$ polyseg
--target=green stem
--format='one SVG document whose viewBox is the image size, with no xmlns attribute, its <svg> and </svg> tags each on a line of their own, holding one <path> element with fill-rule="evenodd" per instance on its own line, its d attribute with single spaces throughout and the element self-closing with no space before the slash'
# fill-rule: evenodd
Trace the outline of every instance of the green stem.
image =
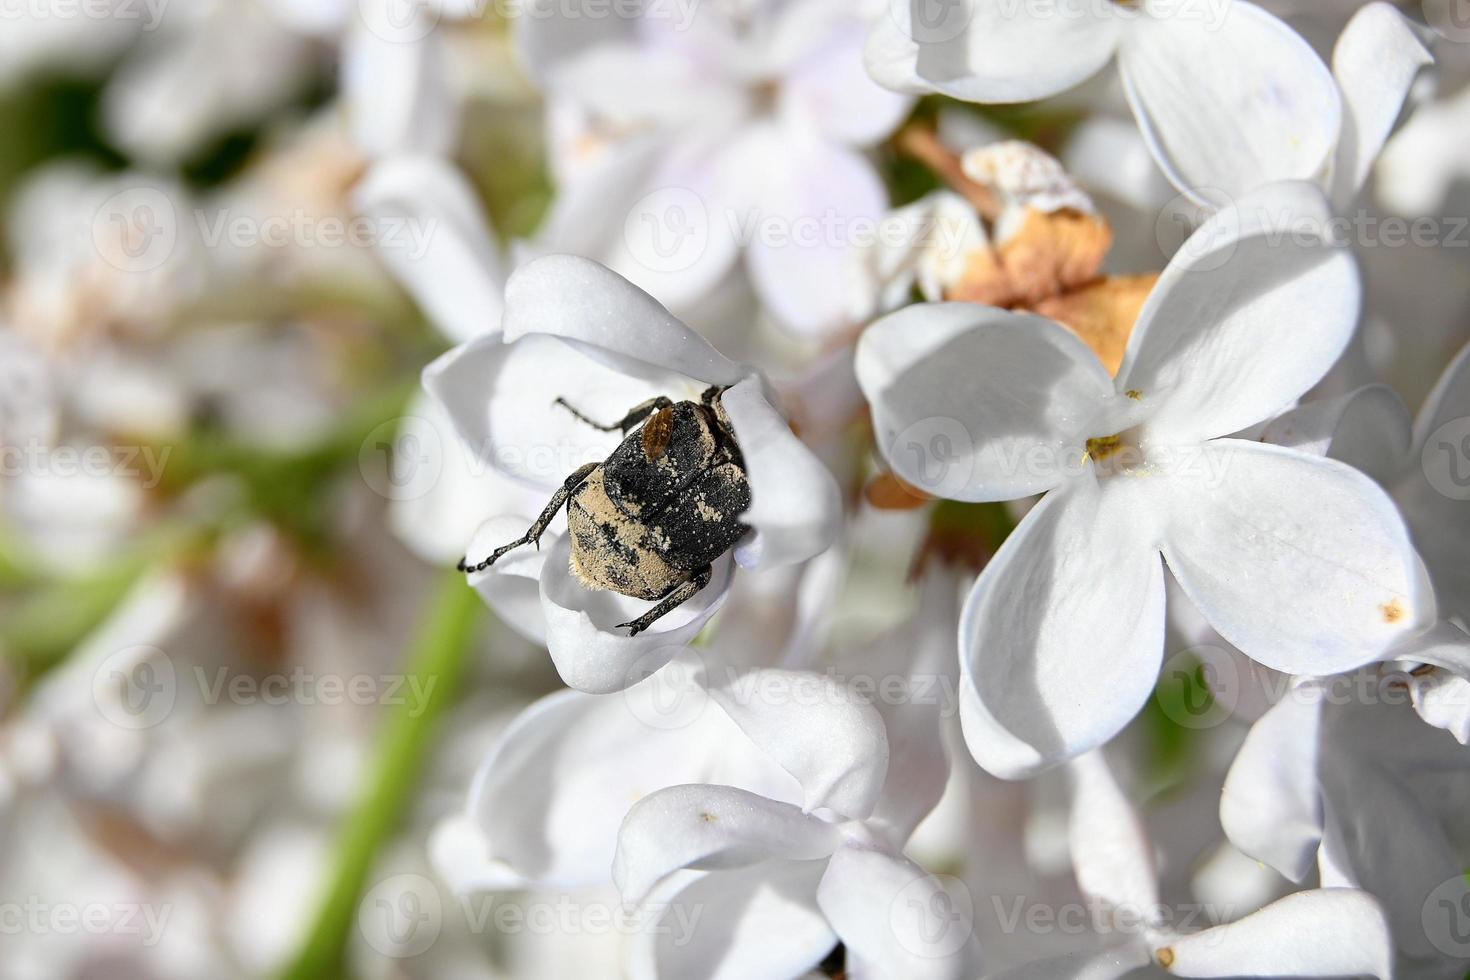
<svg viewBox="0 0 1470 980">
<path fill-rule="evenodd" d="M 405 702 L 391 708 L 364 796 L 342 828 L 332 880 L 312 930 L 292 963 L 280 974 L 281 980 L 319 980 L 343 975 L 345 954 L 367 878 L 382 846 L 398 826 L 431 748 L 437 722 L 452 701 L 482 604 L 458 572 L 446 572 L 437 590 L 407 662 L 407 673 L 418 678 L 429 699 L 422 706 Z"/>
</svg>

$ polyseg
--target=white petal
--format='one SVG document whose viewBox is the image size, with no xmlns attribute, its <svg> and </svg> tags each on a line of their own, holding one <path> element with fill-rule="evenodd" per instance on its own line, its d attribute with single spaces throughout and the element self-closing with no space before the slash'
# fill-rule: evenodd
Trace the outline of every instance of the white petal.
<svg viewBox="0 0 1470 980">
<path fill-rule="evenodd" d="M 637 800 L 672 785 L 715 778 L 773 792 L 790 783 L 720 712 L 692 702 L 679 718 L 658 713 L 670 691 L 652 678 L 618 697 L 601 697 L 563 690 L 543 698 L 521 713 L 498 739 L 478 771 L 469 795 L 467 817 L 480 840 L 483 864 L 459 867 L 454 873 L 467 889 L 491 886 L 498 876 L 512 874 L 544 887 L 570 887 L 607 881 L 624 815 Z M 473 855 L 463 846 L 456 851 L 463 857 Z M 669 727 L 649 723 L 666 719 Z"/>
<path fill-rule="evenodd" d="M 1142 438 L 1163 443 L 1185 443 L 1236 432 L 1288 408 L 1330 369 L 1350 340 L 1358 319 L 1360 291 L 1357 269 L 1349 252 L 1325 242 L 1330 214 L 1319 189 L 1300 183 L 1277 185 L 1252 194 L 1218 214 L 1193 234 L 1166 268 L 1141 311 L 1118 377 L 1119 391 L 1137 391 L 1152 413 Z"/>
<path fill-rule="evenodd" d="M 1386 980 L 1392 976 L 1393 953 L 1387 923 L 1376 901 L 1365 892 L 1343 889 L 1322 889 L 1292 894 L 1239 921 L 1180 938 L 1168 946 L 1169 973 L 1186 977 L 1352 977 L 1369 975 Z M 1162 962 L 1167 954 L 1161 950 L 1155 956 Z"/>
<path fill-rule="evenodd" d="M 1268 425 L 1261 436 L 1261 441 L 1315 455 L 1325 455 L 1361 470 L 1385 486 L 1390 485 L 1401 473 L 1407 459 L 1410 445 L 1412 420 L 1399 395 L 1386 385 L 1373 384 L 1337 397 L 1306 403 L 1280 416 Z"/>
<path fill-rule="evenodd" d="M 371 157 L 400 152 L 445 155 L 452 149 L 458 135 L 458 109 L 446 75 L 447 52 L 441 35 L 428 24 L 408 29 L 416 40 L 388 36 L 355 23 L 343 45 L 341 71 L 343 97 L 355 144 Z M 415 7 L 413 16 L 426 19 L 430 16 Z"/>
<path fill-rule="evenodd" d="M 1222 790 L 1220 809 L 1221 826 L 1233 844 L 1246 854 L 1273 867 L 1291 880 L 1301 882 L 1313 866 L 1323 831 L 1323 813 L 1317 773 L 1320 740 L 1321 700 L 1315 686 L 1309 683 L 1295 687 L 1253 725 L 1232 764 Z"/>
<path fill-rule="evenodd" d="M 604 433 L 578 420 L 568 411 L 552 403 L 561 396 L 587 416 L 607 424 L 623 417 L 630 408 L 660 394 L 678 399 L 698 396 L 698 390 L 681 376 L 666 373 L 643 378 L 628 375 L 589 355 L 587 350 L 551 336 L 529 336 L 508 344 L 498 333 L 475 338 L 440 357 L 424 370 L 424 387 L 443 406 L 458 433 L 484 464 L 545 492 L 547 498 L 581 464 L 603 461 L 623 439 L 619 432 Z"/>
<path fill-rule="evenodd" d="M 679 654 L 694 639 L 720 607 L 728 593 L 733 562 L 725 557 L 714 563 L 711 582 L 688 601 L 656 621 L 648 630 L 632 637 L 621 626 L 651 608 L 654 603 L 584 586 L 569 569 L 571 535 L 562 535 L 549 549 L 540 580 L 542 609 L 546 622 L 548 651 L 563 681 L 573 688 L 598 695 L 624 689 Z"/>
<path fill-rule="evenodd" d="M 748 738 L 801 783 L 805 811 L 827 808 L 849 818 L 864 818 L 870 813 L 884 783 L 890 755 L 882 716 L 836 677 L 810 672 L 774 669 L 734 670 L 715 669 L 709 672 L 708 693 Z"/>
<path fill-rule="evenodd" d="M 1123 794 L 1100 751 L 1093 751 L 1074 760 L 1069 767 L 1073 782 L 1070 834 L 1072 858 L 1078 884 L 1085 895 L 1101 900 L 1134 916 L 1151 917 L 1159 899 L 1152 846 L 1136 809 Z"/>
<path fill-rule="evenodd" d="M 380 226 L 377 254 L 430 320 L 451 341 L 460 342 L 500 328 L 505 277 L 501 256 L 474 190 L 456 166 L 431 156 L 393 156 L 374 164 L 352 192 L 355 208 Z M 401 228 L 403 235 L 387 236 L 389 227 Z"/>
<path fill-rule="evenodd" d="M 1437 937 L 1426 929 L 1429 912 L 1441 912 L 1430 900 L 1447 899 L 1453 907 L 1470 908 L 1470 885 L 1460 872 L 1464 864 L 1439 815 L 1429 808 L 1408 779 L 1419 760 L 1405 760 L 1392 770 L 1361 753 L 1340 751 L 1324 755 L 1322 773 L 1327 819 L 1324 846 L 1345 878 L 1380 899 L 1389 918 L 1397 946 L 1411 956 L 1433 958 L 1444 952 L 1435 946 Z M 1413 715 L 1402 712 L 1423 735 L 1454 750 L 1462 774 L 1465 752 L 1444 733 L 1422 726 Z M 1380 742 L 1395 735 L 1364 713 L 1359 738 Z M 1343 736 L 1329 725 L 1329 745 Z M 1339 709 L 1337 719 L 1347 713 Z"/>
<path fill-rule="evenodd" d="M 534 80 L 544 83 L 555 70 L 600 45 L 617 43 L 634 37 L 641 26 L 639 17 L 609 16 L 609 8 L 595 0 L 531 0 L 524 7 L 520 16 L 513 18 L 520 63 Z"/>
<path fill-rule="evenodd" d="M 996 775 L 1009 779 L 1028 775 L 1108 742 L 1143 706 L 1154 688 L 1162 658 L 1164 595 L 1163 570 L 1151 533 L 1150 508 L 1117 485 L 1100 487 L 1084 478 L 1050 494 L 1026 516 L 985 569 L 967 601 L 961 621 L 961 717 L 967 743 L 979 764 Z"/>
<path fill-rule="evenodd" d="M 503 325 L 507 341 L 531 334 L 548 334 L 574 341 L 593 356 L 624 369 L 636 370 L 641 362 L 645 375 L 671 371 L 708 384 L 734 385 L 749 372 L 724 357 L 647 294 L 596 262 L 573 255 L 553 255 L 534 260 L 516 271 L 508 280 Z"/>
<path fill-rule="evenodd" d="M 886 460 L 905 481 L 936 496 L 973 501 L 1014 499 L 1059 485 L 1066 466 L 1080 467 L 1087 438 L 1119 431 L 1107 418 L 1120 400 L 1103 365 L 1076 335 L 1047 319 L 966 303 L 916 304 L 881 319 L 864 331 L 857 348 L 856 372 L 872 410 L 877 443 Z"/>
<path fill-rule="evenodd" d="M 1470 416 L 1470 345 L 1456 357 L 1429 396 L 1416 422 L 1412 477 L 1397 495 L 1414 532 L 1415 541 L 1431 573 L 1446 617 L 1454 616 L 1470 623 L 1470 563 L 1464 560 L 1470 545 L 1470 487 L 1465 484 L 1464 471 L 1470 456 L 1466 451 L 1466 418 Z"/>
<path fill-rule="evenodd" d="M 755 531 L 755 536 L 739 544 L 736 554 L 741 564 L 748 567 L 771 567 L 805 560 L 824 551 L 835 540 L 842 517 L 841 494 L 830 472 L 792 432 L 788 423 L 767 401 L 759 380 L 752 377 L 725 391 L 720 398 L 733 426 L 749 479 L 752 504 L 740 519 Z"/>
<path fill-rule="evenodd" d="M 1275 181 L 1322 179 L 1339 135 L 1342 102 L 1333 76 L 1305 40 L 1279 20 L 1250 3 L 1239 0 L 1219 8 L 1215 20 L 1177 15 L 1141 18 L 1125 36 L 1119 52 L 1119 65 L 1128 99 L 1162 169 L 1186 193 L 1210 191 L 1237 197 Z"/>
<path fill-rule="evenodd" d="M 863 53 L 867 29 L 860 17 L 850 16 L 828 26 L 817 48 L 804 53 L 786 76 L 779 95 L 781 111 L 792 114 L 800 124 L 823 132 L 832 139 L 849 144 L 867 145 L 887 137 L 909 113 L 914 100 L 878 86 L 864 70 Z M 834 6 L 819 1 L 796 6 L 819 10 L 824 17 Z"/>
<path fill-rule="evenodd" d="M 1289 674 L 1332 675 L 1378 658 L 1393 644 L 1433 619 L 1434 600 L 1422 586 L 1419 563 L 1399 514 L 1385 493 L 1366 476 L 1338 462 L 1267 445 L 1236 440 L 1217 440 L 1201 446 L 1199 458 L 1167 479 L 1170 516 L 1163 544 L 1165 560 L 1187 594 L 1216 631 L 1255 660 Z"/>
<path fill-rule="evenodd" d="M 849 840 L 836 850 L 818 889 L 817 900 L 838 936 L 846 946 L 853 978 L 959 978 L 973 974 L 973 911 L 946 891 L 944 884 L 901 855 Z"/>
<path fill-rule="evenodd" d="M 668 904 L 657 921 L 658 928 L 631 937 L 629 980 L 694 977 L 716 980 L 746 980 L 758 977 L 798 977 L 818 965 L 838 940 L 816 904 L 816 890 L 827 861 L 765 862 L 751 867 L 708 873 L 668 898 L 659 893 L 658 904 Z"/>
<path fill-rule="evenodd" d="M 1025 102 L 1058 94 L 1094 75 L 1112 56 L 1124 25 L 1123 17 L 1096 15 L 1094 7 L 1062 4 L 1041 7 L 990 0 L 926 7 L 921 1 L 888 3 L 888 15 L 877 19 L 864 54 L 869 74 L 880 84 L 897 91 L 912 93 L 940 92 L 965 101 L 988 103 Z M 936 9 L 942 13 L 936 24 L 933 16 Z"/>
<path fill-rule="evenodd" d="M 467 580 L 503 622 L 534 643 L 545 646 L 547 633 L 540 595 L 540 581 L 550 545 L 558 536 L 558 532 L 549 529 L 542 540 L 542 547 L 521 547 L 507 554 L 492 566 L 469 575 Z M 522 498 L 522 506 L 495 507 L 497 514 L 479 525 L 460 552 L 476 562 L 504 544 L 522 536 L 539 514 L 539 505 L 525 506 L 526 489 L 501 477 L 501 484 Z"/>
<path fill-rule="evenodd" d="M 746 260 L 751 280 L 763 302 L 780 325 L 805 338 L 822 337 L 847 325 L 844 287 L 855 244 L 864 228 L 874 228 L 889 203 L 886 192 L 870 160 L 850 148 L 821 138 L 794 138 L 788 128 L 773 128 L 747 152 L 754 154 L 763 152 L 759 193 L 748 196 L 759 205 L 744 219 L 759 221 L 748 243 Z"/>
<path fill-rule="evenodd" d="M 1363 184 L 1398 117 L 1418 71 L 1434 59 L 1420 41 L 1409 21 L 1389 3 L 1373 2 L 1360 9 L 1347 24 L 1333 51 L 1332 69 L 1344 96 L 1343 128 L 1333 167 L 1332 196 L 1339 208 L 1346 208 Z"/>
<path fill-rule="evenodd" d="M 465 554 L 471 538 L 488 515 L 529 515 L 514 533 L 504 534 L 508 528 L 499 528 L 500 544 L 519 536 L 545 503 L 544 496 L 506 478 L 476 458 L 463 444 L 439 403 L 420 393 L 410 405 L 397 430 L 391 448 L 409 455 L 414 467 L 423 467 L 432 480 L 418 482 L 416 469 L 401 488 L 389 483 L 389 520 L 394 532 L 424 560 L 438 564 L 452 564 Z"/>
<path fill-rule="evenodd" d="M 1426 723 L 1450 732 L 1462 745 L 1470 743 L 1470 638 L 1463 629 L 1449 623 L 1442 622 L 1400 650 L 1401 660 L 1432 665 L 1435 669 L 1417 675 L 1410 681 L 1410 690 L 1415 709 Z"/>
<path fill-rule="evenodd" d="M 985 980 L 1119 980 L 1152 961 L 1141 946 L 1129 943 L 1116 948 L 1100 951 L 1087 950 L 1031 962 L 1008 970 L 986 975 Z"/>
<path fill-rule="evenodd" d="M 951 763 L 944 739 L 945 716 L 955 710 L 953 694 L 959 678 L 954 646 L 959 616 L 959 589 L 955 577 L 947 572 L 932 570 L 924 575 L 918 609 L 908 624 L 876 640 L 865 657 L 842 660 L 840 667 L 848 676 L 866 677 L 880 683 L 887 678 L 906 678 L 909 696 L 899 699 L 880 697 L 877 705 L 885 720 L 890 754 L 888 772 L 879 803 L 867 825 L 887 833 L 891 841 L 905 841 L 941 800 L 950 778 Z"/>
<path fill-rule="evenodd" d="M 612 873 L 625 901 L 640 905 L 660 882 L 680 869 L 717 870 L 745 867 L 769 860 L 808 861 L 829 856 L 839 843 L 836 826 L 804 813 L 798 808 L 728 786 L 684 785 L 663 789 L 637 802 L 626 816 L 619 837 Z"/>
</svg>

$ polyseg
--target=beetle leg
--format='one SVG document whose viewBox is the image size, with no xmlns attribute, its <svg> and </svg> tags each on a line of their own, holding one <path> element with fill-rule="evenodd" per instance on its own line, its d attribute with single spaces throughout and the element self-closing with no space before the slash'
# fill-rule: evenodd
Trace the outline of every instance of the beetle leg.
<svg viewBox="0 0 1470 980">
<path fill-rule="evenodd" d="M 577 490 L 599 464 L 590 462 L 574 472 L 553 495 L 545 509 L 522 537 L 495 550 L 489 557 L 471 566 L 467 555 L 456 565 L 459 571 L 474 573 L 490 567 L 505 554 L 517 547 L 533 543 L 539 548 L 539 539 L 571 494 Z"/>
<path fill-rule="evenodd" d="M 676 586 L 659 601 L 657 605 L 641 616 L 627 623 L 618 626 L 630 628 L 629 636 L 635 636 L 649 627 L 657 620 L 693 597 L 710 582 L 712 575 L 711 566 L 707 565 L 691 574 L 690 579 Z"/>
<path fill-rule="evenodd" d="M 707 406 L 713 407 L 715 400 L 730 386 L 718 385 L 711 385 L 702 392 L 701 397 L 701 402 Z"/>
<path fill-rule="evenodd" d="M 587 417 L 561 397 L 556 398 L 553 403 L 567 409 L 575 418 L 592 427 L 605 432 L 620 431 L 624 434 L 653 414 L 665 408 L 672 407 L 673 402 L 665 396 L 657 396 L 634 407 L 619 421 L 610 425 L 601 424 Z"/>
</svg>

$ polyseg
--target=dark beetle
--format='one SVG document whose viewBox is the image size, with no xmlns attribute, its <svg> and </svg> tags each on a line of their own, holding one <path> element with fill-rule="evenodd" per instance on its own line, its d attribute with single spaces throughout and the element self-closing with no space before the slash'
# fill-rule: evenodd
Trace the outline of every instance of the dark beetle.
<svg viewBox="0 0 1470 980">
<path fill-rule="evenodd" d="M 711 580 L 711 565 L 750 529 L 738 519 L 751 503 L 746 471 L 729 419 L 719 399 L 725 388 L 715 385 L 704 391 L 699 402 L 674 402 L 661 395 L 632 409 L 617 423 L 605 426 L 587 418 L 559 397 L 556 402 L 582 421 L 603 431 L 620 431 L 627 436 L 602 464 L 587 463 L 568 478 L 524 536 L 495 550 L 486 560 L 470 565 L 467 557 L 458 564 L 461 571 L 482 571 L 515 547 L 536 542 L 564 503 L 567 507 L 572 571 L 585 586 L 658 602 L 650 611 L 624 625 L 634 636 L 695 595 Z"/>
</svg>

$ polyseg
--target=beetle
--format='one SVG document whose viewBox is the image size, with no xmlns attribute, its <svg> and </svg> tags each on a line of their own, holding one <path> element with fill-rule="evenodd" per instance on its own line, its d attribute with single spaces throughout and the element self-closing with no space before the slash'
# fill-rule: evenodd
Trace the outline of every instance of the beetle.
<svg viewBox="0 0 1470 980">
<path fill-rule="evenodd" d="M 695 595 L 711 581 L 712 565 L 750 529 L 738 519 L 751 505 L 747 471 L 732 426 L 719 398 L 726 387 L 710 386 L 696 401 L 675 401 L 660 395 L 633 408 L 618 422 L 606 426 L 588 418 L 561 397 L 553 402 L 581 421 L 604 432 L 620 431 L 625 438 L 602 463 L 590 463 L 571 473 L 524 536 L 496 549 L 482 561 L 461 560 L 457 568 L 470 574 L 489 567 L 507 552 L 527 544 L 535 544 L 564 504 L 571 536 L 570 570 L 584 586 L 658 602 L 651 610 L 618 628 L 628 627 L 633 637 Z"/>
</svg>

